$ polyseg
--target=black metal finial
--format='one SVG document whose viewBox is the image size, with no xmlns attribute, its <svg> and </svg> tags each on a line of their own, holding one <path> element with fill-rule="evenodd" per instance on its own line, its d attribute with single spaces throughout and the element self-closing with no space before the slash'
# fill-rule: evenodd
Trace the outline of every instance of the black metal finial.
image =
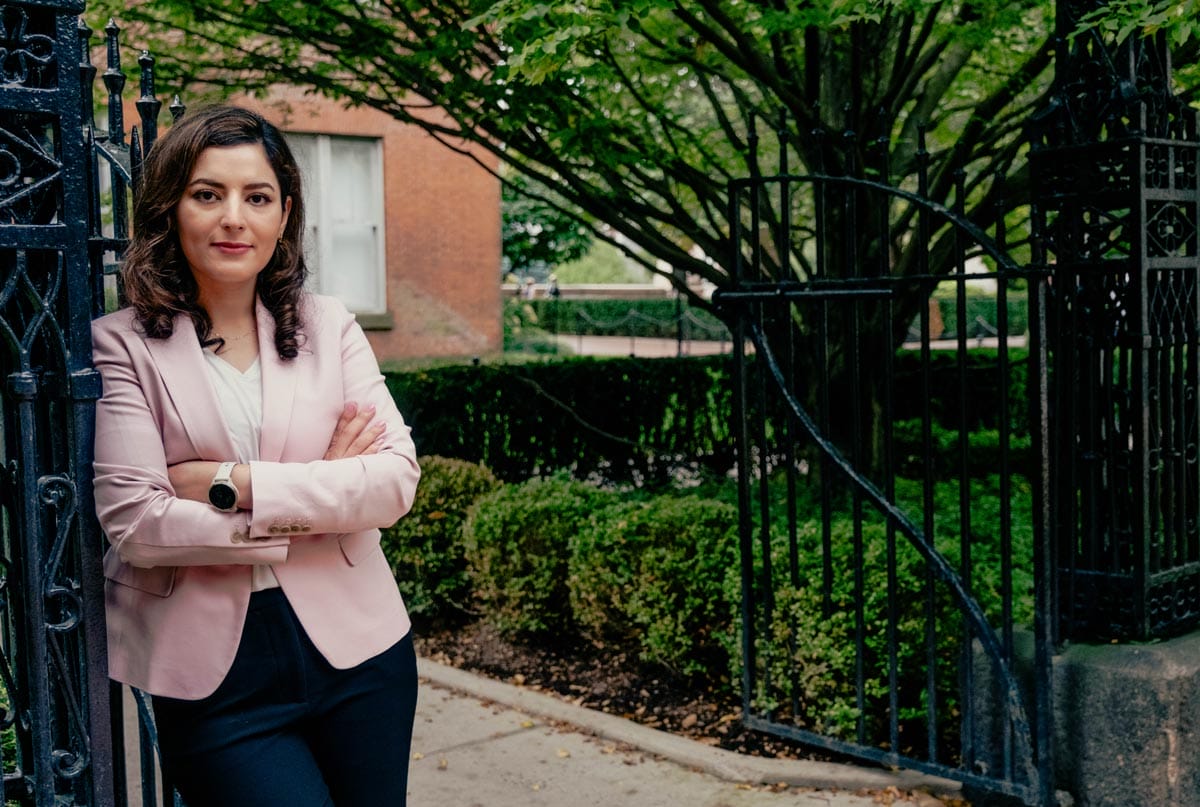
<svg viewBox="0 0 1200 807">
<path fill-rule="evenodd" d="M 118 36 L 120 29 L 111 17 L 105 28 L 107 40 L 107 67 L 103 75 L 103 80 L 108 92 L 108 141 L 113 144 L 123 144 L 124 140 L 123 105 L 122 94 L 126 81 L 121 65 Z"/>
<path fill-rule="evenodd" d="M 154 70 L 155 58 L 144 49 L 138 59 L 140 69 L 140 96 L 135 103 L 138 109 L 142 130 L 144 134 L 145 148 L 148 152 L 157 138 L 157 120 L 162 104 L 155 96 L 154 83 Z"/>
</svg>

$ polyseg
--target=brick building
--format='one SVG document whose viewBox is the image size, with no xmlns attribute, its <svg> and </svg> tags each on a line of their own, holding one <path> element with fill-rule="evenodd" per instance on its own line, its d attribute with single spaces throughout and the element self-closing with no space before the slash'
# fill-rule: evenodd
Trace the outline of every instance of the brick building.
<svg viewBox="0 0 1200 807">
<path fill-rule="evenodd" d="M 472 158 L 446 148 L 422 130 L 365 107 L 354 108 L 292 88 L 280 88 L 264 101 L 243 101 L 257 107 L 286 133 L 305 174 L 306 244 L 314 290 L 338 296 L 355 312 L 380 360 L 481 355 L 502 349 L 500 285 L 500 190 L 498 180 Z M 485 164 L 494 166 L 495 159 L 478 148 L 472 152 Z"/>
</svg>

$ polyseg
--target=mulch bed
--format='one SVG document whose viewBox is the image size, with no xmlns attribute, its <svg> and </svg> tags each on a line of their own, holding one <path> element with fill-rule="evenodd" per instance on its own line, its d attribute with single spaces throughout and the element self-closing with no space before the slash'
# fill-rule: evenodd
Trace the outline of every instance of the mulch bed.
<svg viewBox="0 0 1200 807">
<path fill-rule="evenodd" d="M 417 626 L 413 636 L 418 654 L 425 658 L 539 692 L 555 695 L 575 704 L 624 718 L 706 744 L 745 754 L 773 758 L 827 760 L 833 759 L 795 742 L 745 728 L 741 721 L 741 699 L 726 686 L 686 680 L 642 663 L 620 650 L 577 640 L 566 639 L 534 646 L 507 640 L 481 620 L 453 627 Z M 937 800 L 925 794 L 903 794 L 890 789 L 874 793 L 879 804 L 910 802 L 967 807 L 967 802 L 955 799 Z"/>
</svg>

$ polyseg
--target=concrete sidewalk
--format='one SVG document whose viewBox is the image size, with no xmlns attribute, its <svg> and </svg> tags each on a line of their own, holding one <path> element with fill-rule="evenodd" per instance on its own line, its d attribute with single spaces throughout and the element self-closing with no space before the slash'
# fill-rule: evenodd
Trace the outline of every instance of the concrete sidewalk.
<svg viewBox="0 0 1200 807">
<path fill-rule="evenodd" d="M 423 659 L 419 661 L 422 680 L 410 766 L 410 806 L 415 807 L 731 807 L 865 807 L 891 802 L 886 793 L 925 791 L 898 803 L 932 807 L 943 802 L 925 793 L 957 797 L 957 784 L 908 772 L 894 773 L 856 766 L 796 760 L 773 760 L 739 755 L 568 703 L 555 697 L 506 684 Z"/>
</svg>

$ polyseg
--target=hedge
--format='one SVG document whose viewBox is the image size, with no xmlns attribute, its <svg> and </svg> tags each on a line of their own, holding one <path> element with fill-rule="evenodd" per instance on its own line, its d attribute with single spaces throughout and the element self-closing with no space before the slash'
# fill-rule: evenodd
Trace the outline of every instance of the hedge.
<svg viewBox="0 0 1200 807">
<path fill-rule="evenodd" d="M 388 386 L 411 427 L 419 452 L 483 463 L 504 481 L 515 482 L 565 469 L 577 476 L 651 484 L 678 477 L 679 472 L 724 474 L 735 466 L 732 361 L 728 356 L 654 359 L 578 357 L 518 365 L 457 365 L 386 374 Z M 968 353 L 965 379 L 959 374 L 955 352 L 935 352 L 928 373 L 922 370 L 917 352 L 901 351 L 895 361 L 894 417 L 898 423 L 920 419 L 923 406 L 929 404 L 936 428 L 957 431 L 961 423 L 967 430 L 998 429 L 1001 382 L 1008 384 L 1009 426 L 1017 436 L 1027 434 L 1026 361 L 1023 351 L 1009 350 L 1010 372 L 1001 380 L 996 350 L 974 350 Z M 897 430 L 903 459 L 919 449 L 920 430 L 908 425 Z M 984 462 L 985 454 L 976 452 L 973 461 Z M 959 388 L 967 390 L 966 401 L 960 401 Z"/>
<path fill-rule="evenodd" d="M 665 478 L 674 462 L 691 457 L 717 468 L 726 469 L 733 463 L 732 394 L 727 356 L 692 359 L 601 359 L 587 357 L 541 364 L 454 366 L 387 375 L 388 386 L 410 426 L 420 452 L 484 463 L 505 481 L 517 481 L 567 468 L 581 479 L 593 475 L 611 479 Z"/>
<path fill-rule="evenodd" d="M 729 328 L 716 316 L 707 310 L 670 299 L 649 299 L 635 300 L 613 299 L 554 299 L 516 300 L 510 299 L 505 301 L 507 321 L 515 318 L 527 325 L 534 325 L 551 333 L 676 339 L 680 337 L 701 340 L 730 341 Z"/>
<path fill-rule="evenodd" d="M 726 479 L 696 489 L 651 495 L 602 488 L 560 476 L 507 485 L 477 496 L 487 470 L 425 457 L 426 479 L 440 481 L 418 492 L 414 513 L 430 515 L 444 502 L 470 502 L 465 520 L 433 519 L 446 525 L 437 546 L 466 564 L 465 584 L 459 564 L 422 564 L 423 586 L 436 598 L 451 590 L 472 602 L 471 611 L 517 640 L 538 641 L 557 636 L 578 636 L 603 643 L 686 678 L 732 687 L 741 679 L 740 569 L 736 535 L 736 486 Z M 932 592 L 938 609 L 932 632 L 926 630 L 926 565 L 916 550 L 900 536 L 893 547 L 883 520 L 870 514 L 856 531 L 851 500 L 832 502 L 833 577 L 827 613 L 822 592 L 822 535 L 814 489 L 798 488 L 797 553 L 789 550 L 786 508 L 771 508 L 771 534 L 773 607 L 756 643 L 756 710 L 777 710 L 803 726 L 839 736 L 855 736 L 861 719 L 868 737 L 886 734 L 889 664 L 888 556 L 895 558 L 898 707 L 906 742 L 919 742 L 924 729 L 927 637 L 935 637 L 938 709 L 952 734 L 959 697 L 956 667 L 962 642 L 962 619 L 944 584 Z M 998 480 L 995 476 L 972 481 L 972 590 L 995 625 L 1002 613 Z M 1032 489 L 1016 477 L 1008 491 L 1012 523 L 1014 620 L 1025 625 L 1032 619 Z M 959 566 L 958 482 L 938 483 L 933 490 L 934 542 L 952 566 Z M 896 502 L 917 523 L 922 523 L 923 489 L 919 483 L 897 479 Z M 865 647 L 862 666 L 866 710 L 857 707 L 856 613 L 861 606 Z M 767 491 L 773 502 L 789 494 L 782 482 Z M 860 551 L 863 564 L 861 587 L 852 569 Z M 389 557 L 403 533 L 387 532 Z M 755 581 L 763 581 L 762 557 L 756 557 Z M 415 571 L 399 566 L 397 578 Z M 457 608 L 458 602 L 433 605 Z"/>
</svg>

